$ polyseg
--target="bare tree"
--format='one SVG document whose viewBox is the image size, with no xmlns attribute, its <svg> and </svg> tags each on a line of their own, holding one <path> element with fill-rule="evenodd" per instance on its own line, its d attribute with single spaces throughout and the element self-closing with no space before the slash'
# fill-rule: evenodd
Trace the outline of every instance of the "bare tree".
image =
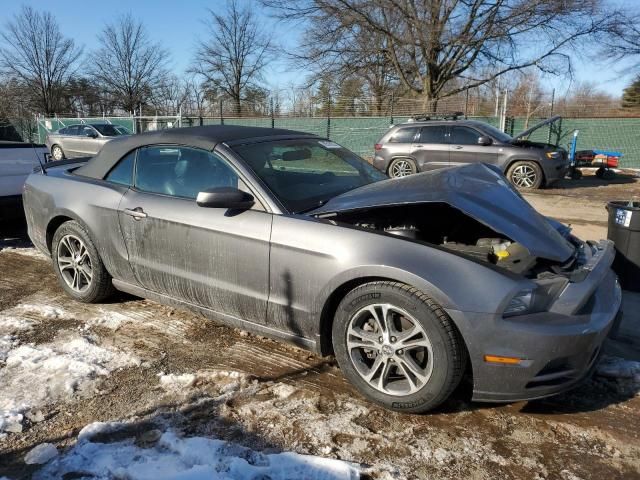
<svg viewBox="0 0 640 480">
<path fill-rule="evenodd" d="M 157 43 L 151 42 L 143 24 L 135 19 L 130 15 L 126 15 L 119 18 L 116 22 L 106 25 L 98 37 L 101 47 L 91 55 L 90 73 L 93 78 L 105 91 L 109 92 L 123 110 L 130 112 L 134 111 L 137 107 L 151 99 L 153 90 L 160 84 L 166 72 L 166 64 L 168 53 Z"/>
<path fill-rule="evenodd" d="M 571 72 L 570 53 L 584 40 L 605 29 L 617 12 L 609 8 L 606 15 L 599 0 L 298 0 L 261 0 L 280 19 L 286 21 L 307 21 L 306 39 L 301 47 L 309 58 L 333 58 L 349 55 L 351 47 L 364 30 L 382 37 L 381 50 L 392 65 L 396 76 L 407 91 L 422 95 L 426 104 L 431 100 L 453 95 L 470 88 L 479 86 L 506 73 L 534 66 L 540 70 L 552 73 Z M 457 85 L 451 85 L 454 79 L 458 80 Z"/>
<path fill-rule="evenodd" d="M 49 12 L 38 12 L 32 8 L 25 6 L 7 25 L 0 35 L 5 45 L 0 51 L 0 68 L 5 75 L 16 78 L 25 88 L 26 93 L 33 98 L 33 107 L 46 114 L 54 114 L 60 106 L 64 90 L 76 69 L 82 50 L 76 47 L 74 41 L 63 36 L 54 17 Z"/>
<path fill-rule="evenodd" d="M 189 97 L 188 83 L 183 81 L 175 75 L 169 74 L 160 82 L 153 92 L 152 104 L 162 115 L 173 115 L 179 112 Z"/>
<path fill-rule="evenodd" d="M 540 79 L 536 71 L 523 71 L 514 87 L 510 89 L 509 111 L 510 115 L 524 117 L 524 129 L 528 128 L 530 120 L 534 115 L 543 116 L 544 114 L 543 110 L 550 104 L 544 101 L 545 97 L 543 90 L 540 84 Z"/>
<path fill-rule="evenodd" d="M 630 60 L 634 62 L 634 66 L 636 70 L 640 69 L 640 12 L 637 11 L 626 17 L 614 22 L 609 22 L 609 28 L 606 35 L 603 36 L 602 41 L 604 48 L 604 54 L 615 61 L 624 60 Z"/>
<path fill-rule="evenodd" d="M 200 43 L 196 53 L 193 70 L 221 89 L 234 103 L 236 115 L 241 115 L 241 101 L 245 92 L 257 87 L 256 82 L 260 80 L 262 72 L 272 51 L 272 45 L 269 37 L 260 25 L 249 5 L 239 6 L 237 0 L 229 0 L 225 11 L 221 14 L 209 9 L 210 20 L 207 24 L 209 29 L 208 36 Z"/>
</svg>

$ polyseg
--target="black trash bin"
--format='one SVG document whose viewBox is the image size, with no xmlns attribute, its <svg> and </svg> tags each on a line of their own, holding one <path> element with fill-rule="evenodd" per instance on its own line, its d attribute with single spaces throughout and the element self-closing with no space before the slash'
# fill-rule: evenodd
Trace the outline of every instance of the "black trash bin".
<svg viewBox="0 0 640 480">
<path fill-rule="evenodd" d="M 616 251 L 616 257 L 614 261 L 613 268 L 619 277 L 622 288 L 631 291 L 640 292 L 640 202 L 612 201 L 607 204 L 608 216 L 608 238 L 615 243 Z"/>
</svg>

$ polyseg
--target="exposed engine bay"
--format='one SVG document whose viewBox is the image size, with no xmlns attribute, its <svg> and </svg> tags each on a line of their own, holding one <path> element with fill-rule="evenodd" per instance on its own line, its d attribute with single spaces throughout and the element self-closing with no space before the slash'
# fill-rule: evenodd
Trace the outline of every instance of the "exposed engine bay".
<svg viewBox="0 0 640 480">
<path fill-rule="evenodd" d="M 444 248 L 451 251 L 469 256 L 475 259 L 497 265 L 510 271 L 527 276 L 536 275 L 533 270 L 538 260 L 524 246 L 507 238 L 448 204 L 432 202 L 428 203 L 374 208 L 366 210 L 338 213 L 329 217 L 333 222 L 350 224 L 360 228 L 369 229 L 415 241 L 421 241 Z"/>
</svg>

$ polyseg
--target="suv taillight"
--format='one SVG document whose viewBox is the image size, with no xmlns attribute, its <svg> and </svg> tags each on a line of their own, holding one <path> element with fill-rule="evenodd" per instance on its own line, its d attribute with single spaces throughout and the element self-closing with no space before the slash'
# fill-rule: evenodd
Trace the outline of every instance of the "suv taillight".
<svg viewBox="0 0 640 480">
<path fill-rule="evenodd" d="M 382 148 L 382 144 L 377 143 L 374 145 L 374 149 L 377 151 L 381 150 Z"/>
</svg>

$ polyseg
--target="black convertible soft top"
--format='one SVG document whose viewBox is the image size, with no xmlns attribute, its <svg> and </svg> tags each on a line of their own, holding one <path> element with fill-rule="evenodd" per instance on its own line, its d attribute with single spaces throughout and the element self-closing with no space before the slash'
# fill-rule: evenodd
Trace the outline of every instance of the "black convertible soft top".
<svg viewBox="0 0 640 480">
<path fill-rule="evenodd" d="M 231 125 L 216 125 L 212 126 L 204 126 L 167 129 L 135 135 L 114 138 L 105 144 L 97 155 L 75 171 L 75 174 L 95 178 L 103 178 L 122 157 L 134 149 L 150 145 L 166 144 L 183 145 L 212 151 L 218 143 L 225 143 L 231 145 L 256 141 L 305 136 L 305 137 L 314 136 L 309 134 L 285 129 L 239 126 Z"/>
</svg>

